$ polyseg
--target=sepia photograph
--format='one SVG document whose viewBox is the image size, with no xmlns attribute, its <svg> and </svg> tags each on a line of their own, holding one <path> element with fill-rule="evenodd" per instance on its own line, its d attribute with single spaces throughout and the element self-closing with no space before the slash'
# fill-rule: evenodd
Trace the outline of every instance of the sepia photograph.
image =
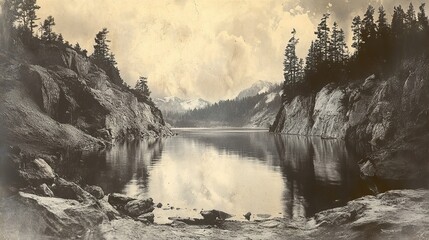
<svg viewBox="0 0 429 240">
<path fill-rule="evenodd" d="M 122 240 L 207 239 L 298 240 L 429 239 L 429 35 L 429 0 L 0 0 L 0 240 L 91 239 Z"/>
</svg>

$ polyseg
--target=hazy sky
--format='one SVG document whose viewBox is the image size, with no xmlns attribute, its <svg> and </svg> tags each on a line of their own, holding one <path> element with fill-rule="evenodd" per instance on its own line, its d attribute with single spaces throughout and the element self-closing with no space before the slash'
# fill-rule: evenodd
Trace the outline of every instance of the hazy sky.
<svg viewBox="0 0 429 240">
<path fill-rule="evenodd" d="M 63 34 L 64 38 L 74 44 L 78 42 L 91 53 L 93 48 L 95 34 L 105 26 L 110 30 L 111 49 L 116 56 L 122 76 L 127 83 L 134 86 L 139 76 L 147 76 L 153 96 L 177 96 L 185 98 L 195 98 L 200 97 L 212 101 L 234 97 L 241 90 L 259 80 L 278 82 L 283 80 L 282 66 L 284 49 L 290 36 L 291 28 L 296 28 L 300 42 L 297 49 L 299 57 L 305 57 L 311 40 L 314 39 L 314 31 L 322 13 L 329 11 L 345 31 L 349 32 L 351 16 L 361 13 L 370 2 L 377 8 L 381 2 L 389 12 L 389 18 L 394 4 L 402 3 L 405 8 L 410 1 L 390 0 L 235 0 L 155 0 L 69 0 L 65 1 L 51 0 L 37 0 L 41 8 L 37 14 L 43 19 L 49 15 L 54 16 L 56 22 L 55 31 Z M 422 1 L 415 0 L 415 9 Z"/>
</svg>

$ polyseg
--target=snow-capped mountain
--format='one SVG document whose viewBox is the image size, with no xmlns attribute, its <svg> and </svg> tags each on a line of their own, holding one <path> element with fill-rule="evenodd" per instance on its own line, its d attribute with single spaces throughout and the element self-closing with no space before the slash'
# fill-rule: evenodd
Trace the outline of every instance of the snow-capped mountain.
<svg viewBox="0 0 429 240">
<path fill-rule="evenodd" d="M 237 96 L 236 99 L 239 100 L 247 97 L 256 96 L 254 95 L 265 93 L 271 90 L 271 89 L 276 85 L 270 82 L 259 80 L 259 81 L 255 83 L 250 87 L 241 91 Z"/>
<path fill-rule="evenodd" d="M 171 97 L 158 98 L 154 99 L 154 101 L 157 107 L 159 107 L 162 112 L 169 113 L 182 113 L 191 110 L 196 109 L 200 109 L 210 105 L 210 102 L 200 98 L 196 99 L 182 99 L 178 97 L 171 96 Z"/>
</svg>

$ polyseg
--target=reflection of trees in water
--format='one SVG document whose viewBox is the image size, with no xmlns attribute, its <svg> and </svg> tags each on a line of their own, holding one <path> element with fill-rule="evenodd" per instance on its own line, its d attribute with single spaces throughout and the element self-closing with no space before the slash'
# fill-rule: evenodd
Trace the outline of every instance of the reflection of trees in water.
<svg viewBox="0 0 429 240">
<path fill-rule="evenodd" d="M 339 205 L 351 199 L 362 195 L 365 190 L 359 178 L 357 165 L 353 156 L 349 154 L 343 142 L 338 140 L 325 140 L 318 138 L 313 138 L 293 136 L 275 136 L 275 141 L 281 168 L 287 188 L 284 193 L 285 209 L 286 216 L 290 218 L 305 217 L 309 217 L 318 211 Z"/>
<path fill-rule="evenodd" d="M 262 161 L 267 162 L 273 166 L 278 166 L 277 159 L 275 155 L 276 151 L 274 143 L 273 135 L 266 132 L 246 132 L 238 133 L 232 132 L 226 133 L 222 132 L 218 133 L 214 132 L 202 133 L 187 135 L 182 135 L 190 140 L 199 142 L 200 143 L 204 143 L 214 147 L 220 151 L 225 151 L 230 154 L 234 154 L 246 157 L 250 157 Z"/>
<path fill-rule="evenodd" d="M 99 185 L 107 192 L 121 192 L 124 188 L 124 186 L 132 184 L 136 189 L 132 190 L 137 194 L 140 193 L 144 193 L 147 189 L 149 178 L 149 167 L 157 163 L 157 161 L 161 158 L 163 147 L 163 139 L 153 139 L 155 140 L 128 141 L 117 143 L 110 149 L 99 155 L 98 159 L 92 159 L 88 161 L 87 169 L 89 169 L 89 173 L 85 177 L 86 183 Z"/>
</svg>

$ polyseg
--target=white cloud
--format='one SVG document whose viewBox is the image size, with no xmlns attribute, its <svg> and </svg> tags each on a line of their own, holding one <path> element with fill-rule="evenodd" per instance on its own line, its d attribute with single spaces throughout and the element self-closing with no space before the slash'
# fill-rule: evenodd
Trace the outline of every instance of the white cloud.
<svg viewBox="0 0 429 240">
<path fill-rule="evenodd" d="M 141 74 L 148 77 L 149 85 L 154 95 L 161 96 L 172 95 L 188 98 L 202 97 L 212 101 L 232 97 L 244 88 L 261 79 L 276 82 L 282 81 L 282 66 L 284 49 L 293 27 L 297 29 L 300 40 L 297 53 L 304 58 L 313 35 L 314 26 L 309 17 L 302 7 L 296 6 L 293 14 L 285 10 L 281 0 L 259 1 L 197 1 L 176 0 L 172 1 L 150 1 L 128 0 L 123 1 L 103 0 L 86 1 L 82 0 L 59 1 L 53 0 L 39 0 L 39 15 L 43 18 L 49 15 L 54 15 L 57 24 L 55 30 L 62 33 L 64 37 L 72 43 L 78 42 L 91 52 L 95 34 L 105 26 L 110 30 L 111 48 L 115 54 L 123 77 L 132 86 Z"/>
</svg>

